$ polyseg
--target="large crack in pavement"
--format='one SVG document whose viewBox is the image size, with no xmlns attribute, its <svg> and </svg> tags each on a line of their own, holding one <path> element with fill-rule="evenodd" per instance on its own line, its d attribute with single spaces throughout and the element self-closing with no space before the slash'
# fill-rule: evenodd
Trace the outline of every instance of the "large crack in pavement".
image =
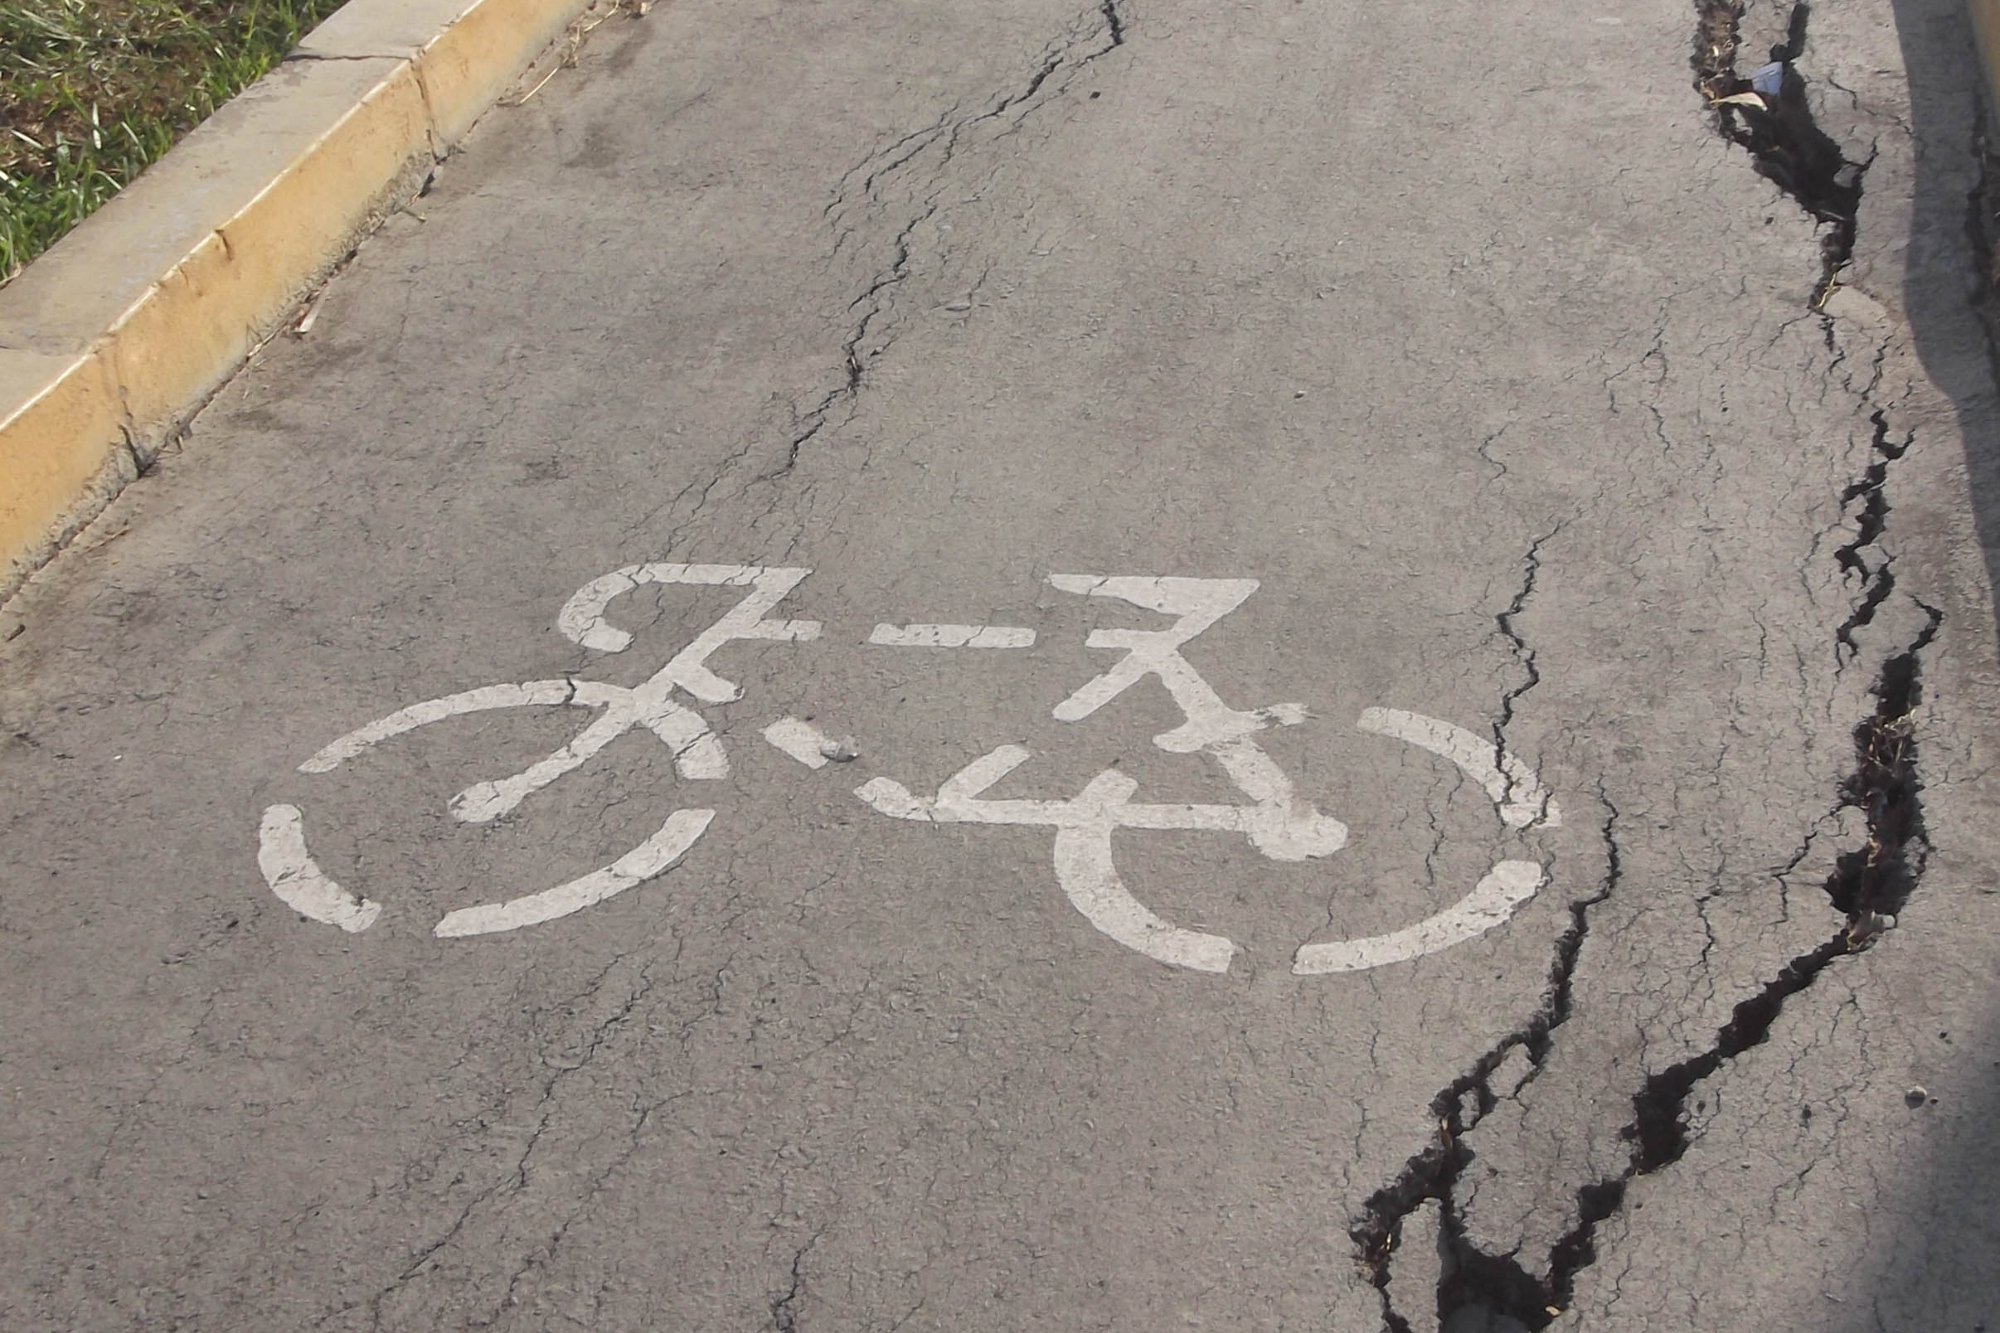
<svg viewBox="0 0 2000 1333">
<path fill-rule="evenodd" d="M 1863 844 L 1840 855 L 1822 888 L 1844 922 L 1830 938 L 1791 959 L 1734 1010 L 1702 1050 L 1646 1078 L 1631 1098 L 1632 1116 L 1620 1133 L 1629 1150 L 1620 1169 L 1576 1187 L 1572 1224 L 1542 1256 L 1524 1257 L 1522 1245 L 1503 1252 L 1470 1240 L 1459 1182 L 1475 1156 L 1464 1137 L 1499 1103 L 1493 1081 L 1518 1050 L 1529 1065 L 1514 1092 L 1538 1075 L 1572 1009 L 1572 983 L 1595 907 L 1617 890 L 1623 869 L 1617 843 L 1618 810 L 1600 784 L 1607 871 L 1595 895 L 1572 904 L 1570 924 L 1558 938 L 1541 1005 L 1527 1024 L 1504 1037 L 1434 1097 L 1428 1107 L 1439 1128 L 1393 1180 L 1368 1199 L 1349 1231 L 1365 1273 L 1380 1294 L 1383 1327 L 1393 1333 L 1450 1325 L 1467 1311 L 1485 1313 L 1490 1326 L 1543 1330 L 1570 1307 L 1578 1275 L 1597 1261 L 1596 1229 L 1623 1207 L 1632 1180 L 1672 1167 L 1691 1146 L 1687 1109 L 1697 1087 L 1731 1060 L 1768 1039 L 1788 1000 L 1813 985 L 1826 968 L 1880 940 L 1920 884 L 1929 847 L 1924 830 L 1914 717 L 1921 699 L 1922 655 L 1941 628 L 1942 612 L 1912 597 L 1926 618 L 1922 630 L 1883 663 L 1872 688 L 1876 706 L 1853 730 L 1854 766 L 1836 792 L 1833 811 L 1858 810 L 1867 830 Z M 1851 162 L 1816 124 L 1797 61 L 1804 50 L 1811 5 L 1799 2 L 1790 9 L 1785 40 L 1749 78 L 1736 69 L 1741 6 L 1728 0 L 1698 0 L 1693 59 L 1694 84 L 1714 112 L 1716 132 L 1749 151 L 1756 168 L 1821 224 L 1821 268 L 1808 305 L 1833 330 L 1825 307 L 1853 253 L 1866 162 Z M 1839 496 L 1856 534 L 1833 553 L 1840 575 L 1856 587 L 1850 613 L 1834 632 L 1835 665 L 1845 666 L 1859 654 L 1854 637 L 1896 589 L 1890 554 L 1881 545 L 1891 515 L 1886 481 L 1912 438 L 1893 439 L 1885 411 L 1877 408 L 1869 464 Z M 1397 1305 L 1396 1259 L 1408 1224 L 1429 1206 L 1423 1229 L 1436 1242 L 1435 1310 L 1423 1318 Z M 1500 616 L 1502 632 L 1533 674 L 1533 657 L 1512 627 L 1525 595 Z M 1539 567 L 1540 541 L 1530 550 L 1526 594 Z M 1501 726 L 1510 721 L 1521 690 L 1504 701 Z M 1870 386 L 1856 393 L 1865 408 Z"/>
<path fill-rule="evenodd" d="M 1572 1016 L 1574 973 L 1588 932 L 1590 911 L 1613 895 L 1622 872 L 1617 840 L 1618 809 L 1600 788 L 1605 817 L 1600 826 L 1609 868 L 1596 893 L 1571 905 L 1570 922 L 1558 939 L 1540 1007 L 1527 1024 L 1504 1037 L 1433 1098 L 1428 1109 L 1439 1126 L 1430 1143 L 1407 1163 L 1396 1179 L 1370 1197 L 1349 1233 L 1370 1280 L 1381 1296 L 1384 1325 L 1391 1333 L 1412 1333 L 1418 1326 L 1394 1307 L 1389 1291 L 1404 1221 L 1427 1201 L 1436 1201 L 1441 1212 L 1442 1241 L 1452 1256 L 1437 1290 L 1439 1318 L 1474 1299 L 1500 1312 L 1547 1307 L 1533 1278 L 1508 1256 L 1486 1255 L 1470 1242 L 1458 1195 L 1459 1180 L 1474 1157 L 1463 1137 L 1500 1102 L 1492 1080 L 1518 1049 L 1530 1064 L 1514 1091 L 1532 1080 L 1544 1065 L 1558 1029 Z"/>
</svg>

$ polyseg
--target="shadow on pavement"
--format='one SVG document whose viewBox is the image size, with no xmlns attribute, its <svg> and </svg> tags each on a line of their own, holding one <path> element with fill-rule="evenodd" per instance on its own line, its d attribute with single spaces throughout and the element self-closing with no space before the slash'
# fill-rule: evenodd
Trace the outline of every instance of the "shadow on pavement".
<svg viewBox="0 0 2000 1333">
<path fill-rule="evenodd" d="M 1996 129 L 1964 0 L 1892 0 L 1917 150 L 1903 302 L 1919 358 L 1930 377 L 1950 398 L 1964 442 L 1968 492 L 1990 587 L 2000 586 L 2000 401 L 1987 319 L 2000 315 L 1990 240 L 1999 230 L 2000 179 L 1989 184 L 1967 153 Z M 1867 1284 L 1868 1308 L 1849 1308 L 1832 1321 L 1845 1330 L 2000 1330 L 2000 1053 L 2000 1005 L 1989 1004 L 1982 1030 L 1950 1034 L 1960 1061 L 1941 1104 L 1911 1113 L 1938 1117 L 1923 1129 L 1920 1151 L 1885 1144 L 1880 1199 L 1860 1201 L 1884 1231 L 1871 1247 L 1879 1257 Z"/>
<path fill-rule="evenodd" d="M 2000 291 L 1992 290 L 1993 262 L 1984 239 L 2000 222 L 1993 217 L 1994 192 L 1989 191 L 1982 221 L 1976 176 L 1967 176 L 1967 146 L 1981 128 L 1990 134 L 1996 122 L 1985 106 L 1982 73 L 1964 0 L 1891 0 L 1905 69 L 1916 150 L 1914 193 L 1903 301 L 1922 366 L 1953 403 L 1965 444 L 1969 492 L 1989 586 L 2000 587 L 2000 395 L 1996 395 L 1995 362 L 1981 305 L 2000 313 Z"/>
<path fill-rule="evenodd" d="M 1820 1326 L 1832 1333 L 1982 1333 L 2000 1329 L 2000 1163 L 2000 1011 L 1991 1006 L 1979 1032 L 1949 1033 L 1955 1059 L 1927 1090 L 1937 1101 L 1908 1108 L 1910 1133 L 1884 1145 L 1870 1172 L 1856 1178 L 1864 1193 L 1855 1199 L 1868 1234 L 1872 1270 L 1864 1275 L 1865 1302 L 1807 1310 L 1798 1327 Z M 1881 1195 L 1869 1198 L 1865 1192 L 1871 1178 Z"/>
</svg>

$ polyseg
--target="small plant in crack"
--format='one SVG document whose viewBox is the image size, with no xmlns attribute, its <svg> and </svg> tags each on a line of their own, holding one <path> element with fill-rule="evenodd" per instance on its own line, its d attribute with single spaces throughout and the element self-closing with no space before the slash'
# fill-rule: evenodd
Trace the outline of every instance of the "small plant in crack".
<svg viewBox="0 0 2000 1333">
<path fill-rule="evenodd" d="M 1759 172 L 1783 190 L 1824 227 L 1821 238 L 1822 270 L 1811 305 L 1820 310 L 1837 286 L 1838 274 L 1851 258 L 1867 163 L 1852 162 L 1816 123 L 1807 94 L 1807 84 L 1795 63 L 1804 52 L 1811 6 L 1802 0 L 1790 9 L 1786 42 L 1770 49 L 1768 62 L 1781 67 L 1776 93 L 1760 91 L 1737 69 L 1741 5 L 1733 0 L 1700 0 L 1692 63 L 1696 86 L 1716 113 L 1716 130 L 1751 153 Z"/>
<path fill-rule="evenodd" d="M 1942 612 L 1925 605 L 1928 622 L 1913 646 L 1886 663 L 1876 686 L 1877 709 L 1854 730 L 1857 766 L 1841 788 L 1842 804 L 1863 812 L 1869 834 L 1864 846 L 1841 856 L 1826 887 L 1831 903 L 1862 930 L 1901 911 L 1920 877 L 1928 845 L 1923 824 L 1914 715 L 1920 699 L 1918 653 L 1931 642 L 1941 624 Z"/>
</svg>

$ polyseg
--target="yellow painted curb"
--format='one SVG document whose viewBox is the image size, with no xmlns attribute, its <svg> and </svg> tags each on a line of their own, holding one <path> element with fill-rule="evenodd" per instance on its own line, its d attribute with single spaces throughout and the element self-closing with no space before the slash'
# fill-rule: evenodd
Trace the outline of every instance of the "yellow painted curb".
<svg viewBox="0 0 2000 1333">
<path fill-rule="evenodd" d="M 0 291 L 0 600 L 9 595 L 143 468 L 160 446 L 379 218 L 386 204 L 414 185 L 584 9 L 589 0 L 351 0 L 304 40 L 296 53 L 230 103 Z"/>
</svg>

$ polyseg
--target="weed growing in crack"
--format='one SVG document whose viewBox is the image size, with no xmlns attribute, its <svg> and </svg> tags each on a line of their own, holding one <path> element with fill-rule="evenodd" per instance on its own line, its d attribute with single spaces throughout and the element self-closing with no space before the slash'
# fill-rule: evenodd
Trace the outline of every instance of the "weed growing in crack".
<svg viewBox="0 0 2000 1333">
<path fill-rule="evenodd" d="M 1914 714 L 1920 699 L 1920 653 L 1933 640 L 1942 622 L 1942 612 L 1921 602 L 1928 622 L 1910 648 L 1885 663 L 1876 686 L 1877 709 L 1854 730 L 1857 767 L 1841 787 L 1842 804 L 1863 812 L 1869 836 L 1864 847 L 1841 856 L 1825 888 L 1834 906 L 1856 922 L 1902 910 L 1921 875 L 1928 846 L 1923 827 Z"/>
</svg>

